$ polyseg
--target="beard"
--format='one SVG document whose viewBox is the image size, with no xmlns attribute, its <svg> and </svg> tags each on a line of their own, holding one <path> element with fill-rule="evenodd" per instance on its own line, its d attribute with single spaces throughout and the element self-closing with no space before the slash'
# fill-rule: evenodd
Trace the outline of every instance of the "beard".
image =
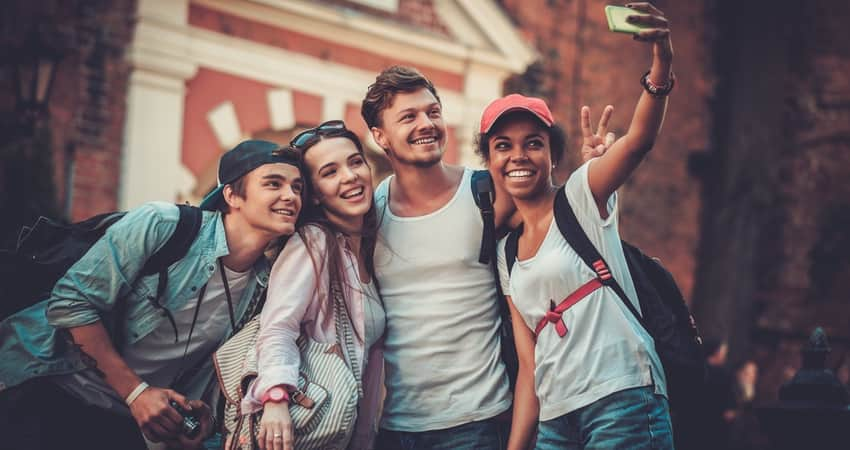
<svg viewBox="0 0 850 450">
<path fill-rule="evenodd" d="M 421 168 L 430 168 L 440 163 L 445 153 L 446 142 L 438 140 L 443 137 L 442 136 L 437 139 L 440 143 L 438 151 L 425 153 L 411 152 L 398 152 L 388 149 L 387 154 L 391 161 L 394 160 L 399 164 Z"/>
</svg>

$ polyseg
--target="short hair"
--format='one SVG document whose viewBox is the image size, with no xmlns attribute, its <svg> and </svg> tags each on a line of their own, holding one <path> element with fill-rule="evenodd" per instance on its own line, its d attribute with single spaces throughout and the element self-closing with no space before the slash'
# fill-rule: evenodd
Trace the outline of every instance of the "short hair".
<svg viewBox="0 0 850 450">
<path fill-rule="evenodd" d="M 287 159 L 287 163 L 297 168 L 300 176 L 304 179 L 306 171 L 302 156 L 300 152 L 287 146 L 278 148 L 274 153 Z M 228 183 L 231 187 L 233 193 L 242 199 L 246 199 L 247 188 L 245 180 L 249 172 L 230 183 Z M 223 198 L 219 203 L 217 209 L 224 214 L 230 213 L 230 207 Z M 303 189 L 300 196 L 303 205 L 308 198 L 307 194 L 308 188 L 304 182 L 305 186 Z"/>
<path fill-rule="evenodd" d="M 542 121 L 536 119 L 549 134 L 549 143 L 550 155 L 553 163 L 558 164 L 563 156 L 566 148 L 567 136 L 565 131 L 559 124 L 554 124 L 548 128 Z M 485 163 L 489 162 L 490 157 L 489 152 L 489 141 L 497 128 L 494 124 L 488 133 L 476 133 L 474 140 L 474 145 L 475 153 L 479 155 Z M 529 113 L 519 112 L 511 112 L 510 115 L 517 114 L 528 114 L 529 117 L 536 117 Z M 501 117 L 496 124 L 503 119 Z M 509 117 L 508 114 L 503 117 Z"/>
<path fill-rule="evenodd" d="M 390 106 L 398 92 L 410 93 L 424 88 L 431 92 L 439 103 L 442 103 L 433 84 L 415 68 L 395 65 L 384 69 L 376 78 L 375 82 L 368 87 L 367 93 L 361 104 L 361 114 L 368 128 L 376 127 L 381 125 L 381 112 Z"/>
</svg>

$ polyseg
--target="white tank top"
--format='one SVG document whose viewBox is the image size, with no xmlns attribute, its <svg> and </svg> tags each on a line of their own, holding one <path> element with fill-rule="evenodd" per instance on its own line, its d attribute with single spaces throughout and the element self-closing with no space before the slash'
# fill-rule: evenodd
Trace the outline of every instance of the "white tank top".
<svg viewBox="0 0 850 450">
<path fill-rule="evenodd" d="M 511 402 L 505 370 L 500 358 L 499 331 L 500 320 L 495 278 L 488 265 L 478 263 L 483 224 L 470 190 L 471 169 L 467 168 L 453 198 L 436 212 L 416 217 L 398 217 L 391 212 L 387 203 L 390 177 L 382 182 L 375 194 L 380 226 L 375 258 L 376 270 L 386 310 L 387 330 L 385 349 L 387 395 L 381 428 L 399 431 L 422 431 L 448 428 L 493 417 L 509 408 Z"/>
</svg>

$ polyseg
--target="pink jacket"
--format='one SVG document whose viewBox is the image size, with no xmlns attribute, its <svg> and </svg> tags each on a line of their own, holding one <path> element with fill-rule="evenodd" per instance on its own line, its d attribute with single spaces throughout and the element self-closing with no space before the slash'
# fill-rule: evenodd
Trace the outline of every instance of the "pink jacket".
<svg viewBox="0 0 850 450">
<path fill-rule="evenodd" d="M 304 230 L 310 245 L 309 250 L 299 234 L 293 235 L 275 262 L 270 275 L 267 298 L 260 317 L 260 329 L 257 341 L 258 377 L 251 383 L 242 402 L 241 409 L 244 415 L 262 410 L 261 398 L 268 388 L 281 384 L 296 386 L 299 372 L 300 356 L 296 342 L 302 330 L 317 342 L 332 343 L 336 341 L 333 310 L 328 307 L 329 270 L 325 256 L 327 252 L 325 233 L 317 227 L 309 225 Z M 364 396 L 359 406 L 357 422 L 349 449 L 370 449 L 377 430 L 382 397 L 383 365 L 382 339 L 373 345 L 366 360 L 363 355 L 364 343 L 355 338 L 356 355 L 361 361 Z M 347 306 L 359 336 L 365 337 L 364 302 L 368 300 L 361 290 L 356 257 L 346 248 L 343 236 L 337 235 L 344 254 L 343 259 L 346 277 L 341 283 L 346 292 Z M 317 258 L 315 264 L 310 254 Z M 316 266 L 320 272 L 317 277 Z"/>
</svg>

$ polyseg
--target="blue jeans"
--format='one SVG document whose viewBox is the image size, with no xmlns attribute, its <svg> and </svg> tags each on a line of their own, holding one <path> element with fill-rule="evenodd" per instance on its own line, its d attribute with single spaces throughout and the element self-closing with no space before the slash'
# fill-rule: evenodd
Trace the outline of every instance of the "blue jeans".
<svg viewBox="0 0 850 450">
<path fill-rule="evenodd" d="M 501 450 L 505 448 L 510 425 L 510 421 L 502 421 L 493 418 L 482 421 L 473 422 L 446 429 L 417 432 L 404 432 L 381 429 L 377 438 L 375 449 L 380 450 Z"/>
<path fill-rule="evenodd" d="M 629 389 L 612 394 L 584 407 L 557 418 L 539 423 L 536 450 L 591 449 L 627 449 L 632 450 L 647 449 L 673 449 L 673 436 L 668 404 L 666 398 L 655 394 L 653 386 Z"/>
</svg>

